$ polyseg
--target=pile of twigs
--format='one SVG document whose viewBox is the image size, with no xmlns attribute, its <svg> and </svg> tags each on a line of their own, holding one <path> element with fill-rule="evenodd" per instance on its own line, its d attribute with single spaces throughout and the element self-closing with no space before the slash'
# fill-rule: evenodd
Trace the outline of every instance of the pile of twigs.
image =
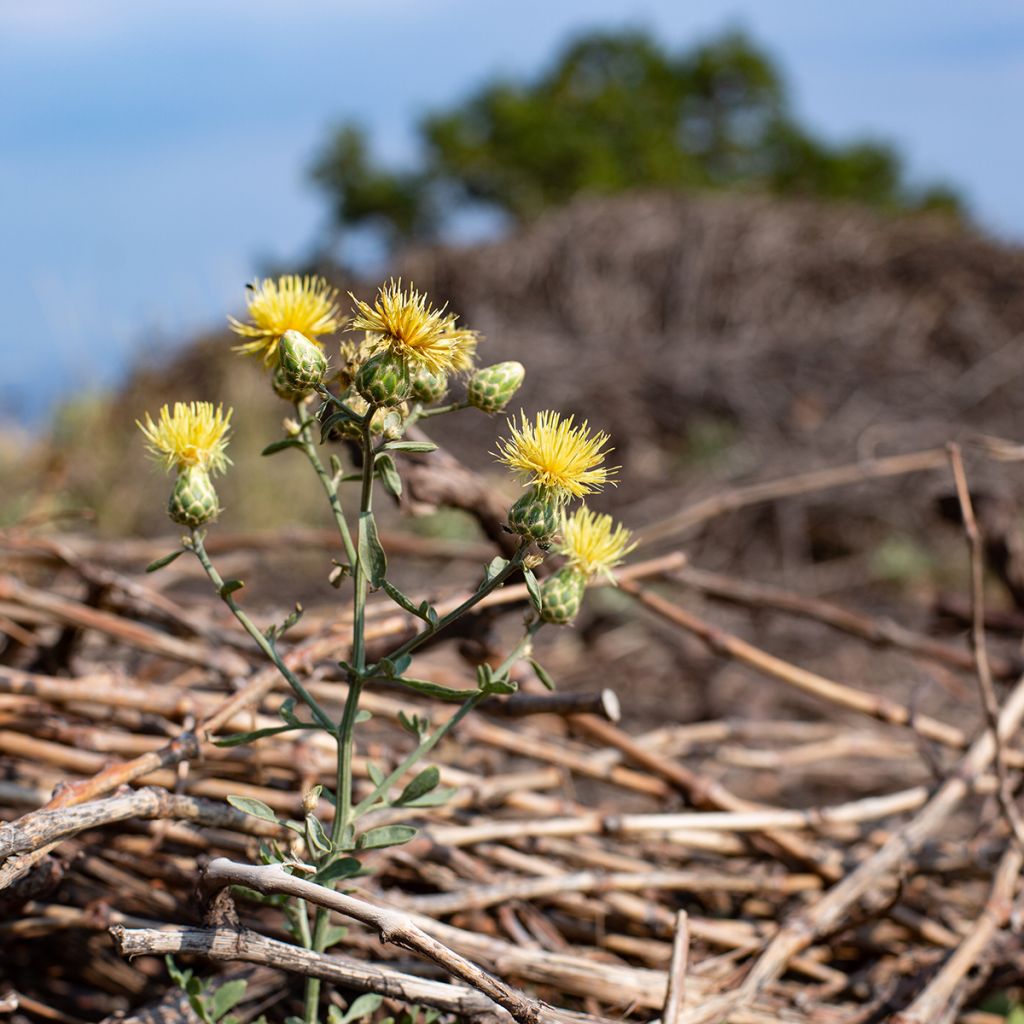
<svg viewBox="0 0 1024 1024">
<path fill-rule="evenodd" d="M 288 734 L 237 747 L 216 746 L 214 738 L 273 725 L 286 692 L 213 599 L 190 599 L 188 567 L 143 578 L 137 568 L 174 544 L 115 544 L 11 531 L 2 540 L 6 568 L 0 584 L 0 816 L 0 1009 L 16 1020 L 90 1021 L 160 1003 L 170 1015 L 186 1013 L 159 956 L 202 954 L 199 972 L 250 980 L 241 1015 L 279 1020 L 298 1011 L 301 975 L 332 980 L 339 1001 L 370 990 L 397 1004 L 435 1007 L 457 1019 L 707 1022 L 998 1021 L 978 1008 L 982 996 L 1021 985 L 1021 823 L 1014 796 L 1024 758 L 1018 736 L 1024 705 L 1020 658 L 988 651 L 982 601 L 982 551 L 957 450 L 950 453 L 974 569 L 970 647 L 802 595 L 697 570 L 678 552 L 636 563 L 620 574 L 621 589 L 633 599 L 624 619 L 665 627 L 812 699 L 822 715 L 670 722 L 638 734 L 592 663 L 589 684 L 571 693 L 545 694 L 524 664 L 520 692 L 463 721 L 434 759 L 454 796 L 442 809 L 378 811 L 379 823 L 408 822 L 421 828 L 413 842 L 371 855 L 372 871 L 343 896 L 257 862 L 257 841 L 290 834 L 226 804 L 227 795 L 253 796 L 284 816 L 302 816 L 302 793 L 333 780 L 334 755 L 320 734 Z M 876 690 L 804 668 L 706 619 L 697 595 L 777 615 L 801 617 L 959 680 L 943 718 Z M 286 659 L 325 708 L 340 710 L 347 691 L 336 661 L 346 656 L 347 613 L 313 609 L 298 627 Z M 409 698 L 376 689 L 363 697 L 372 716 L 355 770 L 370 790 L 370 771 L 392 769 L 413 741 L 396 723 Z M 273 898 L 283 892 L 330 907 L 347 930 L 323 956 L 290 945 Z M 420 674 L 456 686 L 468 670 L 449 642 L 426 651 Z M 380 603 L 371 613 L 369 637 L 390 640 L 412 627 L 406 616 Z M 223 556 L 244 565 L 256 562 L 262 538 L 219 536 Z M 491 618 L 524 607 L 525 588 L 510 585 L 487 600 Z M 450 544 L 408 539 L 421 557 L 451 557 Z M 488 657 L 484 634 L 462 638 L 462 656 Z M 441 608 L 463 596 L 428 594 Z M 803 803 L 793 800 L 794 778 L 805 782 Z M 823 805 L 810 798 L 823 787 L 835 797 Z"/>
</svg>

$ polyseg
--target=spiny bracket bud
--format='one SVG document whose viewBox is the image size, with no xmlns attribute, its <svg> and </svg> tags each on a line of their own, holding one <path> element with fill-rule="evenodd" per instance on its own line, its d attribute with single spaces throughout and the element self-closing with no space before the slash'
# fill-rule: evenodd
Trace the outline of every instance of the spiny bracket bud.
<svg viewBox="0 0 1024 1024">
<path fill-rule="evenodd" d="M 411 388 L 410 374 L 407 363 L 398 355 L 387 350 L 370 357 L 360 368 L 355 377 L 355 386 L 360 395 L 369 403 L 384 406 L 397 405 L 409 396 Z"/>
<path fill-rule="evenodd" d="M 579 612 L 586 584 L 586 577 L 577 569 L 567 565 L 543 582 L 541 589 L 541 618 L 546 622 L 554 624 L 566 624 L 572 621 Z"/>
<path fill-rule="evenodd" d="M 282 336 L 279 347 L 279 363 L 278 372 L 275 376 L 275 390 L 279 379 L 282 385 L 296 395 L 305 395 L 322 385 L 327 369 L 327 360 L 321 348 L 298 331 L 288 330 Z"/>
<path fill-rule="evenodd" d="M 179 472 L 168 503 L 168 514 L 175 523 L 192 528 L 196 528 L 215 519 L 220 510 L 217 495 L 207 471 L 198 466 L 185 466 Z"/>
<path fill-rule="evenodd" d="M 447 391 L 447 377 L 442 373 L 434 373 L 424 366 L 420 366 L 411 373 L 412 396 L 418 401 L 425 404 L 436 403 L 443 399 Z"/>
<path fill-rule="evenodd" d="M 512 532 L 526 539 L 535 541 L 542 546 L 548 544 L 558 529 L 559 525 L 558 504 L 550 495 L 538 488 L 531 488 L 516 501 L 509 511 L 509 526 Z"/>
<path fill-rule="evenodd" d="M 525 367 L 515 360 L 492 365 L 478 370 L 471 378 L 468 385 L 467 398 L 471 405 L 486 413 L 493 414 L 502 411 L 522 384 L 525 374 Z"/>
</svg>

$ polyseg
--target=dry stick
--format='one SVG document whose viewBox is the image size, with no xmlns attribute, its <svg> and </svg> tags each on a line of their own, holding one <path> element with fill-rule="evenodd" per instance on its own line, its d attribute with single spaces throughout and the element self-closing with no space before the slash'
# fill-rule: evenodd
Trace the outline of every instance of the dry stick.
<svg viewBox="0 0 1024 1024">
<path fill-rule="evenodd" d="M 662 1016 L 662 1024 L 678 1024 L 685 1005 L 685 988 L 689 954 L 689 931 L 688 916 L 685 910 L 677 911 L 676 928 L 668 974 L 668 989 Z"/>
<path fill-rule="evenodd" d="M 498 980 L 423 931 L 404 913 L 380 908 L 348 895 L 296 878 L 278 865 L 253 866 L 238 864 L 224 858 L 215 858 L 204 871 L 201 887 L 209 895 L 228 885 L 244 885 L 266 895 L 285 894 L 329 909 L 376 929 L 382 943 L 390 943 L 418 952 L 473 987 L 504 1008 L 521 1024 L 538 1024 L 543 1020 L 555 1019 L 540 1002 L 532 1000 Z"/>
<path fill-rule="evenodd" d="M 792 916 L 767 947 L 740 988 L 731 993 L 710 999 L 700 1008 L 683 1016 L 684 1024 L 708 1024 L 726 1017 L 736 1009 L 750 1004 L 784 972 L 790 959 L 812 944 L 817 937 L 840 926 L 844 914 L 866 893 L 878 887 L 887 874 L 909 861 L 921 844 L 947 821 L 949 815 L 969 791 L 994 757 L 995 745 L 991 731 L 986 731 L 974 742 L 951 774 L 917 815 L 808 910 Z M 1003 739 L 1014 733 L 1024 716 L 1024 682 L 1022 678 L 1013 689 L 1000 715 L 998 730 Z"/>
<path fill-rule="evenodd" d="M 917 656 L 965 670 L 974 671 L 975 661 L 971 651 L 933 638 L 905 627 L 889 619 L 871 617 L 830 602 L 810 597 L 769 584 L 745 580 L 688 566 L 669 574 L 665 578 L 696 590 L 714 599 L 754 608 L 766 608 L 817 621 L 848 634 L 859 637 L 879 647 L 893 647 Z M 991 669 L 999 679 L 1015 679 L 1024 668 L 1024 662 L 1019 658 L 991 658 Z"/>
<path fill-rule="evenodd" d="M 70 808 L 37 812 L 0 826 L 0 860 L 13 856 L 33 852 L 56 841 L 90 829 L 133 818 L 150 819 L 168 818 L 191 821 L 199 825 L 224 828 L 256 835 L 275 835 L 281 830 L 272 823 L 260 821 L 229 806 L 195 797 L 174 794 L 156 787 L 147 787 L 120 795 Z"/>
<path fill-rule="evenodd" d="M 963 977 L 974 965 L 1001 928 L 1005 927 L 1012 911 L 1014 893 L 1024 861 L 1024 855 L 1018 845 L 1013 844 L 1005 852 L 997 870 L 990 894 L 983 911 L 969 933 L 928 985 L 907 1009 L 893 1018 L 893 1024 L 924 1024 L 941 1019 Z"/>
<path fill-rule="evenodd" d="M 956 443 L 949 443 L 948 451 L 969 550 L 971 573 L 971 643 L 983 710 L 994 741 L 994 766 L 998 780 L 997 795 L 1000 806 L 1017 842 L 1024 847 L 1024 822 L 1013 801 L 1012 788 L 1006 770 L 1004 748 L 998 730 L 999 709 L 993 683 L 986 642 L 984 612 L 984 543 L 975 516 L 960 449 Z"/>
<path fill-rule="evenodd" d="M 946 449 L 938 448 L 908 454 L 865 460 L 842 466 L 826 468 L 723 491 L 697 502 L 665 520 L 642 531 L 639 537 L 642 546 L 681 533 L 723 513 L 759 503 L 871 480 L 942 468 L 947 462 Z"/>
<path fill-rule="evenodd" d="M 621 588 L 657 614 L 699 637 L 714 652 L 744 663 L 804 692 L 809 693 L 839 706 L 858 711 L 885 723 L 910 728 L 925 739 L 962 751 L 968 744 L 967 737 L 960 729 L 927 715 L 914 714 L 905 706 L 887 698 L 863 692 L 792 664 L 768 653 L 748 642 L 711 624 L 688 611 L 627 580 Z M 1006 761 L 1016 767 L 1024 765 L 1024 753 L 1006 750 Z"/>
<path fill-rule="evenodd" d="M 508 1019 L 493 1002 L 473 989 L 415 977 L 386 967 L 373 965 L 347 957 L 330 956 L 271 939 L 249 930 L 185 928 L 151 929 L 128 929 L 120 925 L 109 928 L 119 950 L 125 956 L 195 953 L 220 961 L 255 963 L 310 977 L 316 977 L 362 991 L 369 991 L 406 1002 L 424 1004 L 453 1014 L 470 1016 L 493 1015 Z"/>
<path fill-rule="evenodd" d="M 600 742 L 619 750 L 632 762 L 666 780 L 683 792 L 696 807 L 735 812 L 743 812 L 763 809 L 736 796 L 715 780 L 699 775 L 679 763 L 642 746 L 620 728 L 591 715 L 580 715 L 572 719 L 573 725 Z M 832 882 L 841 876 L 837 867 L 823 851 L 817 851 L 797 837 L 765 831 L 765 838 L 776 850 L 819 873 L 827 881 Z"/>
</svg>

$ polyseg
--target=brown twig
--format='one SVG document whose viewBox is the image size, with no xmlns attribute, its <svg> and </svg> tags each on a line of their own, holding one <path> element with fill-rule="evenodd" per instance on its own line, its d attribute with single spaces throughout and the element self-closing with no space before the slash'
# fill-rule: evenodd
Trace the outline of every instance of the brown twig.
<svg viewBox="0 0 1024 1024">
<path fill-rule="evenodd" d="M 673 943 L 671 960 L 668 971 L 668 988 L 662 1016 L 662 1024 L 677 1024 L 685 1007 L 686 995 L 686 977 L 688 968 L 690 937 L 687 911 L 679 910 L 676 916 L 676 930 Z"/>
</svg>

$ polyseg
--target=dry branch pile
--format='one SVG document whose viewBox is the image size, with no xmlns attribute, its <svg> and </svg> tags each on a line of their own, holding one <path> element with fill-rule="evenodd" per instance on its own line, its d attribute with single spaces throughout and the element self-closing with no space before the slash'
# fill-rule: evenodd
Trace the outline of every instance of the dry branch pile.
<svg viewBox="0 0 1024 1024">
<path fill-rule="evenodd" d="M 272 738 L 247 747 L 217 748 L 212 737 L 272 725 L 284 695 L 278 675 L 255 659 L 243 634 L 212 600 L 192 598 L 193 571 L 178 564 L 149 579 L 137 569 L 174 543 L 118 544 L 10 531 L 2 540 L 6 571 L 0 578 L 0 790 L 0 972 L 4 1010 L 16 1020 L 95 1021 L 114 1014 L 185 1014 L 156 953 L 201 954 L 200 971 L 250 979 L 244 1016 L 295 1014 L 301 974 L 333 980 L 341 999 L 372 990 L 394 1002 L 436 1007 L 458 1019 L 709 1022 L 997 1021 L 975 1007 L 983 994 L 1021 986 L 1021 849 L 1014 840 L 1024 698 L 1020 656 L 986 636 L 982 588 L 973 591 L 974 648 L 808 596 L 698 570 L 677 553 L 637 562 L 621 574 L 623 601 L 609 624 L 619 647 L 696 644 L 797 694 L 819 711 L 674 723 L 667 706 L 657 727 L 640 732 L 625 691 L 626 720 L 603 687 L 613 668 L 594 660 L 577 692 L 547 697 L 522 664 L 521 692 L 462 722 L 434 759 L 454 796 L 444 809 L 378 811 L 379 823 L 412 822 L 422 829 L 412 843 L 371 855 L 373 871 L 346 895 L 330 893 L 274 868 L 254 868 L 256 841 L 279 828 L 227 806 L 227 794 L 255 797 L 283 815 L 301 815 L 299 794 L 330 779 L 336 765 L 327 740 Z M 884 648 L 936 678 L 926 698 L 904 701 L 865 680 L 812 670 L 725 628 L 698 595 L 778 618 L 796 616 L 818 624 L 825 643 Z M 294 635 L 287 659 L 323 705 L 336 714 L 347 692 L 335 662 L 347 655 L 348 611 L 314 607 Z M 510 585 L 489 598 L 476 631 L 424 653 L 423 672 L 447 686 L 466 679 L 466 658 L 488 658 L 490 632 L 522 610 L 525 589 Z M 330 906 L 347 929 L 326 956 L 288 946 L 274 899 L 285 891 Z M 370 789 L 370 763 L 389 771 L 412 741 L 394 722 L 409 700 L 372 688 L 363 699 L 373 715 L 355 770 Z M 848 481 L 850 470 L 814 483 L 802 477 L 683 509 L 671 530 L 750 504 Z M 218 533 L 219 556 L 240 569 L 273 574 L 266 538 Z M 956 449 L 898 466 L 863 464 L 856 479 L 952 465 L 965 483 Z M 411 624 L 382 603 L 371 610 L 369 637 L 392 640 Z M 410 539 L 420 556 L 451 558 L 450 545 Z M 971 530 L 975 582 L 981 581 L 982 538 Z M 961 511 L 973 529 L 969 494 L 960 486 Z M 461 595 L 431 593 L 440 610 Z M 322 534 L 292 537 L 316 547 Z"/>
</svg>

